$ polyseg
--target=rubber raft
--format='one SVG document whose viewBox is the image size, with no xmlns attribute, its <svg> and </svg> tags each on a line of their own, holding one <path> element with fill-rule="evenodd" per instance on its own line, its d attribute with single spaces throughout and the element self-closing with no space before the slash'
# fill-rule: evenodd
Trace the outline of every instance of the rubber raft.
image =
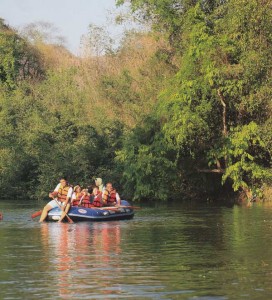
<svg viewBox="0 0 272 300">
<path fill-rule="evenodd" d="M 121 200 L 121 207 L 108 207 L 94 208 L 96 207 L 88 208 L 80 206 L 72 206 L 69 211 L 68 215 L 74 222 L 83 221 L 88 221 L 92 222 L 97 221 L 122 220 L 131 219 L 134 217 L 134 211 L 129 202 L 125 200 Z M 61 214 L 61 209 L 57 207 L 51 210 L 50 210 L 47 217 L 47 221 L 59 221 Z"/>
</svg>

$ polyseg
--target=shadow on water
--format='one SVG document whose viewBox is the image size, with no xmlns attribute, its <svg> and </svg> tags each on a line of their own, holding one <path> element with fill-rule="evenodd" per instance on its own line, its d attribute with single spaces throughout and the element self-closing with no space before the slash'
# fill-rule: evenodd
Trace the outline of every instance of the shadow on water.
<svg viewBox="0 0 272 300">
<path fill-rule="evenodd" d="M 250 208 L 235 206 L 224 206 L 209 204 L 196 205 L 192 203 L 166 206 L 146 207 L 137 211 L 133 220 L 95 223 L 84 222 L 75 224 L 63 223 L 47 223 L 39 224 L 38 220 L 32 221 L 30 215 L 41 207 L 32 203 L 0 202 L 0 211 L 4 211 L 4 220 L 0 222 L 0 299 L 165 299 L 242 299 L 246 297 L 253 299 L 270 299 L 272 295 L 271 283 L 272 259 L 270 252 L 272 242 L 271 233 L 272 220 L 270 207 L 254 205 Z"/>
</svg>

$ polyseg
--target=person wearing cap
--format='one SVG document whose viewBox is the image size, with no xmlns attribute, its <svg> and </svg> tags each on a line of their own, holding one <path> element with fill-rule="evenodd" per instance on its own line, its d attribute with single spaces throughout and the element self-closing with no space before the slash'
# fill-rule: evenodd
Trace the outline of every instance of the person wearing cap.
<svg viewBox="0 0 272 300">
<path fill-rule="evenodd" d="M 43 209 L 39 222 L 43 222 L 46 218 L 49 211 L 54 208 L 59 206 L 60 205 L 61 206 L 63 211 L 66 211 L 66 208 L 72 196 L 73 189 L 72 188 L 68 183 L 66 178 L 65 177 L 61 177 L 59 183 L 54 190 L 54 191 L 49 193 L 49 197 L 53 199 L 48 203 L 47 204 Z M 64 214 L 63 218 L 65 216 L 65 212 Z M 70 209 L 70 204 L 69 207 Z"/>
</svg>

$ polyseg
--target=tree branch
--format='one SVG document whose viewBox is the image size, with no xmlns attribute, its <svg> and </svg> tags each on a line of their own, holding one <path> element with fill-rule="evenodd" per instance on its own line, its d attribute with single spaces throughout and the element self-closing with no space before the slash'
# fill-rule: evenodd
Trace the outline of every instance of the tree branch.
<svg viewBox="0 0 272 300">
<path fill-rule="evenodd" d="M 198 169 L 196 170 L 200 173 L 217 173 L 221 174 L 225 173 L 225 170 L 223 169 Z"/>
<path fill-rule="evenodd" d="M 222 117 L 223 121 L 222 119 L 223 123 L 223 135 L 226 137 L 228 133 L 227 131 L 226 118 L 226 105 L 225 100 L 220 90 L 218 88 L 217 92 L 220 99 L 221 103 L 223 107 L 223 115 Z"/>
</svg>

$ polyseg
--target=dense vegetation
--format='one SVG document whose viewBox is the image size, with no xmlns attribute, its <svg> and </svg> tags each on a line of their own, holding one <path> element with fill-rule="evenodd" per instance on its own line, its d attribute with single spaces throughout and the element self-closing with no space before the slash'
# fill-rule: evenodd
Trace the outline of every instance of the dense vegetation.
<svg viewBox="0 0 272 300">
<path fill-rule="evenodd" d="M 33 197 L 44 197 L 60 175 L 66 174 L 73 183 L 91 184 L 93 175 L 115 182 L 126 198 L 143 199 L 181 199 L 185 197 L 218 197 L 220 193 L 241 191 L 249 198 L 260 195 L 271 185 L 272 123 L 271 113 L 272 61 L 272 9 L 270 0 L 216 0 L 212 1 L 180 0 L 130 0 L 131 14 L 151 25 L 149 33 L 133 32 L 127 33 L 118 49 L 112 50 L 109 36 L 92 34 L 99 29 L 90 25 L 90 34 L 85 40 L 86 56 L 75 57 L 61 45 L 40 38 L 36 39 L 29 32 L 22 36 L 1 21 L 0 26 L 0 152 L 0 178 L 2 195 L 19 196 L 23 193 Z M 122 5 L 124 0 L 116 3 Z"/>
</svg>

